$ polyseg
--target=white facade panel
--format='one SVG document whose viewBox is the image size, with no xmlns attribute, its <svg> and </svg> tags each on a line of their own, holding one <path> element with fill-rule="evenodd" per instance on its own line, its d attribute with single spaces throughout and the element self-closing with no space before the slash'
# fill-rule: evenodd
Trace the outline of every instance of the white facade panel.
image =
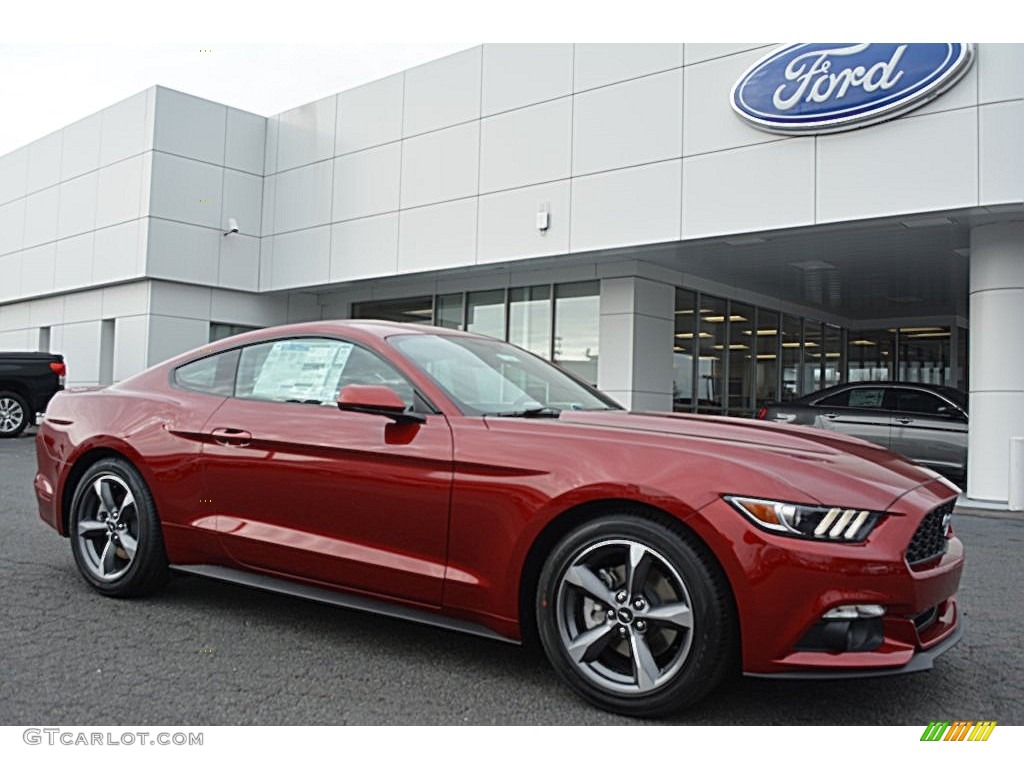
<svg viewBox="0 0 1024 768">
<path fill-rule="evenodd" d="M 330 259 L 330 226 L 317 227 L 274 236 L 270 272 L 270 285 L 263 288 L 274 290 L 327 283 L 329 279 Z"/>
<path fill-rule="evenodd" d="M 571 175 L 573 106 L 571 98 L 564 98 L 483 119 L 481 128 L 480 167 L 480 194 L 566 178 Z"/>
<path fill-rule="evenodd" d="M 210 317 L 212 321 L 255 326 L 270 326 L 285 323 L 287 302 L 285 296 L 255 296 L 241 292 L 215 289 L 212 292 L 212 300 Z"/>
<path fill-rule="evenodd" d="M 275 232 L 286 232 L 326 224 L 330 221 L 332 191 L 333 161 L 329 160 L 278 174 L 276 178 L 276 185 L 273 224 Z"/>
<path fill-rule="evenodd" d="M 442 269 L 468 265 L 474 263 L 476 254 L 477 198 L 456 201 L 401 211 L 398 262 L 398 273 L 410 273 L 434 269 Z"/>
<path fill-rule="evenodd" d="M 573 173 L 577 175 L 659 161 L 682 156 L 682 114 L 683 80 L 682 70 L 674 70 L 584 93 L 575 96 L 573 124 Z"/>
<path fill-rule="evenodd" d="M 150 304 L 149 311 L 154 314 L 206 320 L 210 320 L 212 289 L 153 280 L 150 291 Z"/>
<path fill-rule="evenodd" d="M 12 351 L 34 351 L 36 347 L 32 332 L 27 329 L 18 329 L 20 330 L 0 331 L 0 348 Z"/>
<path fill-rule="evenodd" d="M 676 160 L 585 177 L 573 180 L 570 248 L 574 252 L 651 242 L 658 242 L 678 239 L 680 234 L 681 192 L 681 161 Z"/>
<path fill-rule="evenodd" d="M 56 244 L 54 289 L 58 291 L 85 288 L 91 284 L 92 276 L 94 243 L 95 233 L 88 232 L 78 236 L 61 239 Z"/>
<path fill-rule="evenodd" d="M 0 157 L 0 205 L 25 196 L 27 188 L 28 158 L 28 147 L 23 147 Z"/>
<path fill-rule="evenodd" d="M 63 297 L 53 297 L 32 300 L 19 305 L 27 309 L 27 318 L 24 311 L 19 313 L 22 317 L 21 325 L 26 326 L 31 330 L 36 330 L 43 326 L 53 326 L 63 323 L 65 319 L 65 301 Z"/>
<path fill-rule="evenodd" d="M 164 152 L 223 166 L 227 111 L 226 106 L 157 86 L 155 97 L 155 117 L 154 148 Z"/>
<path fill-rule="evenodd" d="M 979 185 L 979 205 L 991 205 L 1005 203 L 1020 203 L 1024 198 L 1024 101 L 1019 100 L 985 105 L 979 108 Z"/>
<path fill-rule="evenodd" d="M 824 222 L 972 206 L 978 203 L 977 108 L 972 108 L 892 121 L 860 130 L 817 138 L 817 222 Z"/>
<path fill-rule="evenodd" d="M 331 96 L 279 114 L 278 142 L 276 170 L 279 172 L 327 159 L 334 155 L 335 123 L 337 107 L 337 96 Z"/>
<path fill-rule="evenodd" d="M 252 174 L 262 175 L 264 171 L 264 159 L 266 136 L 267 118 L 240 110 L 228 108 L 226 122 L 225 166 Z"/>
<path fill-rule="evenodd" d="M 474 195 L 478 192 L 480 122 L 472 122 L 450 128 L 429 133 L 403 141 L 401 157 L 401 207 L 405 208 L 430 204 Z"/>
<path fill-rule="evenodd" d="M 730 93 L 735 82 L 747 68 L 764 55 L 765 51 L 757 50 L 724 57 L 687 67 L 684 71 L 684 97 L 683 154 L 686 156 L 778 140 L 779 136 L 756 129 L 741 119 L 730 106 Z"/>
<path fill-rule="evenodd" d="M 609 44 L 576 44 L 575 50 L 574 90 L 578 92 L 683 66 L 683 44 L 631 44 L 613 43 Z"/>
<path fill-rule="evenodd" d="M 813 137 L 802 137 L 784 141 L 686 158 L 683 162 L 683 195 L 682 232 L 684 239 L 755 230 L 795 227 L 813 224 L 815 215 L 815 141 Z"/>
<path fill-rule="evenodd" d="M 493 263 L 530 257 L 545 256 L 569 252 L 570 180 L 556 182 L 480 196 L 479 208 L 478 263 Z M 537 214 L 542 208 L 548 212 L 548 230 L 540 231 L 537 227 Z"/>
<path fill-rule="evenodd" d="M 98 230 L 95 234 L 92 282 L 97 284 L 128 279 L 142 275 L 144 270 L 146 242 L 146 219 L 136 219 Z M 185 262 L 191 261 L 186 255 Z"/>
<path fill-rule="evenodd" d="M 59 209 L 59 186 L 54 186 L 28 196 L 26 202 L 23 247 L 30 248 L 43 243 L 52 241 L 56 238 Z"/>
<path fill-rule="evenodd" d="M 217 284 L 223 287 L 256 292 L 259 288 L 259 238 L 242 234 L 236 234 L 221 238 L 220 244 L 219 265 Z"/>
<path fill-rule="evenodd" d="M 60 185 L 57 237 L 63 238 L 87 232 L 96 228 L 96 215 L 99 172 L 91 172 L 65 182 Z"/>
<path fill-rule="evenodd" d="M 194 348 L 202 346 L 209 342 L 209 321 L 196 319 L 152 314 L 149 317 L 149 334 L 147 366 L 151 366 Z"/>
<path fill-rule="evenodd" d="M 223 182 L 223 201 L 220 226 L 224 232 L 228 232 L 228 218 L 233 218 L 237 221 L 241 235 L 259 236 L 261 229 L 262 201 L 263 186 L 262 177 L 225 168 Z"/>
<path fill-rule="evenodd" d="M 399 73 L 338 94 L 338 113 L 336 123 L 335 153 L 344 154 L 400 140 L 402 136 L 402 122 L 405 74 Z"/>
<path fill-rule="evenodd" d="M 728 56 L 757 48 L 766 48 L 760 52 L 762 56 L 769 52 L 770 44 L 758 43 L 686 43 L 684 47 L 684 62 L 687 66 L 709 60 Z"/>
<path fill-rule="evenodd" d="M 216 284 L 217 279 L 219 247 L 222 236 L 219 232 L 203 227 L 155 218 L 150 218 L 149 224 L 146 273 L 150 276 L 209 285 Z"/>
<path fill-rule="evenodd" d="M 133 283 L 104 287 L 101 292 L 102 317 L 107 318 L 144 314 L 149 310 L 150 302 L 150 281 L 137 281 Z"/>
<path fill-rule="evenodd" d="M 483 46 L 482 114 L 486 116 L 568 95 L 573 92 L 573 68 L 574 46 L 570 44 L 541 43 L 537 44 L 488 44 Z"/>
<path fill-rule="evenodd" d="M 63 323 L 75 323 L 99 319 L 102 314 L 102 290 L 91 290 L 69 294 L 64 297 L 64 304 Z"/>
<path fill-rule="evenodd" d="M 396 274 L 398 262 L 399 215 L 395 212 L 384 215 L 362 218 L 333 225 L 331 239 L 330 282 L 336 282 L 362 279 Z"/>
<path fill-rule="evenodd" d="M 278 115 L 267 118 L 266 133 L 266 141 L 264 151 L 264 174 L 269 175 L 277 173 L 277 162 L 278 140 L 280 120 Z"/>
<path fill-rule="evenodd" d="M 61 158 L 61 179 L 66 180 L 98 168 L 100 155 L 102 113 L 97 113 L 71 124 L 63 129 L 63 144 Z"/>
<path fill-rule="evenodd" d="M 183 223 L 195 224 L 215 228 L 220 228 L 221 199 L 223 180 L 223 167 L 155 151 L 152 156 L 152 186 L 150 196 L 150 212 L 152 216 Z"/>
<path fill-rule="evenodd" d="M 1024 71 L 1024 45 L 1017 43 L 1013 44 L 999 43 L 983 43 L 977 47 L 979 88 L 979 103 L 987 103 L 1024 98 L 1024 83 L 1020 74 Z"/>
<path fill-rule="evenodd" d="M 480 118 L 482 48 L 478 46 L 406 71 L 403 125 L 403 136 L 407 137 Z"/>
<path fill-rule="evenodd" d="M 402 147 L 400 141 L 338 157 L 334 161 L 334 185 L 332 221 L 341 221 L 398 210 L 400 200 Z"/>
<path fill-rule="evenodd" d="M 60 181 L 61 158 L 63 135 L 63 131 L 57 131 L 33 142 L 29 146 L 29 158 L 27 182 L 27 190 L 29 194 L 54 185 Z"/>
<path fill-rule="evenodd" d="M 22 265 L 21 296 L 27 296 L 38 295 L 52 292 L 54 281 L 56 243 L 51 242 L 22 252 Z"/>
<path fill-rule="evenodd" d="M 274 233 L 277 179 L 276 175 L 263 177 L 263 186 L 261 198 L 261 237 L 265 237 Z"/>
<path fill-rule="evenodd" d="M 101 228 L 139 218 L 142 214 L 142 200 L 145 168 L 148 158 L 145 154 L 136 156 L 101 168 L 98 174 L 99 179 L 96 206 L 96 227 Z M 219 193 L 207 205 L 212 208 L 219 205 Z"/>
<path fill-rule="evenodd" d="M 0 330 L 8 330 L 19 329 L 31 326 L 33 324 L 31 318 L 31 307 L 42 302 L 37 301 L 33 302 L 22 302 L 4 305 L 0 305 Z M 2 289 L 2 283 L 0 283 L 0 289 Z"/>
<path fill-rule="evenodd" d="M 116 317 L 115 326 L 113 365 L 113 381 L 120 381 L 144 370 L 147 366 L 147 346 L 149 330 L 149 319 L 147 315 Z"/>
<path fill-rule="evenodd" d="M 21 249 L 23 242 L 26 200 L 21 198 L 0 206 L 0 255 L 10 253 Z"/>
<path fill-rule="evenodd" d="M 68 371 L 68 385 L 94 385 L 99 383 L 99 373 L 101 320 L 95 319 L 83 322 L 65 322 L 62 327 L 62 342 L 60 346 L 55 346 L 54 351 L 64 356 Z"/>
<path fill-rule="evenodd" d="M 153 137 L 152 132 L 153 118 L 149 113 L 156 108 L 154 102 L 156 89 L 152 88 L 104 109 L 100 114 L 101 120 L 101 130 L 99 164 L 103 166 L 143 153 L 151 149 Z"/>
</svg>

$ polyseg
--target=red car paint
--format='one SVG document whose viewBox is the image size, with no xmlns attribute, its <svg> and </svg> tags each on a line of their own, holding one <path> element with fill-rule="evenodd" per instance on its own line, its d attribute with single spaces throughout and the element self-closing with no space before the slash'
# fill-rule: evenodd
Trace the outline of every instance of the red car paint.
<svg viewBox="0 0 1024 768">
<path fill-rule="evenodd" d="M 564 412 L 556 420 L 465 416 L 435 383 L 395 350 L 389 335 L 457 332 L 369 321 L 332 321 L 278 327 L 239 335 L 182 355 L 107 388 L 73 389 L 55 396 L 37 436 L 38 472 L 35 483 L 41 518 L 65 536 L 74 473 L 105 452 L 121 453 L 139 469 L 152 492 L 172 565 L 219 565 L 275 575 L 412 606 L 480 624 L 514 641 L 521 638 L 521 598 L 526 572 L 553 542 L 544 532 L 585 503 L 610 501 L 647 504 L 679 519 L 707 544 L 728 577 L 738 613 L 744 671 L 755 674 L 896 668 L 954 634 L 958 619 L 955 596 L 963 565 L 962 544 L 952 535 L 945 555 L 924 567 L 909 567 L 903 555 L 924 514 L 956 497 L 954 489 L 925 470 L 868 443 L 822 431 L 749 420 L 658 413 Z M 419 424 L 302 404 L 258 402 L 186 391 L 170 384 L 172 369 L 196 358 L 251 343 L 296 335 L 340 338 L 368 347 L 391 362 L 442 412 Z M 862 544 L 834 543 L 779 536 L 758 528 L 721 497 L 726 494 L 889 512 Z M 850 602 L 886 605 L 885 640 L 876 651 L 853 653 L 794 650 L 795 644 L 826 610 Z M 919 635 L 911 616 L 937 605 L 939 617 Z"/>
</svg>

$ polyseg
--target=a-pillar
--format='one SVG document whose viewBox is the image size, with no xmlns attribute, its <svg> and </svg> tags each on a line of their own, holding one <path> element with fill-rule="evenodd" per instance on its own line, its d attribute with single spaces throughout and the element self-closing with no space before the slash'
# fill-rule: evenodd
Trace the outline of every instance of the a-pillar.
<svg viewBox="0 0 1024 768">
<path fill-rule="evenodd" d="M 1004 504 L 1008 501 L 1011 482 L 1009 454 L 1011 438 L 1024 436 L 1024 221 L 979 225 L 971 230 L 970 268 L 970 337 L 968 475 L 967 492 L 968 498 Z M 1014 482 L 1024 482 L 1024 478 L 1016 478 Z"/>
<path fill-rule="evenodd" d="M 675 297 L 675 288 L 671 285 L 638 277 L 605 278 L 601 282 L 600 311 L 600 350 L 598 368 L 598 386 L 625 407 L 635 411 L 671 411 L 673 375 L 672 364 Z"/>
</svg>

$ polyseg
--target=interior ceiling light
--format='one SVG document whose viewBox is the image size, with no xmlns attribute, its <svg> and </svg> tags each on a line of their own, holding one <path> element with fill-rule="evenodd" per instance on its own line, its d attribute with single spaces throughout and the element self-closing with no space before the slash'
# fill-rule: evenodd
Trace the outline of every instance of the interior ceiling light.
<svg viewBox="0 0 1024 768">
<path fill-rule="evenodd" d="M 776 359 L 776 354 L 760 354 L 755 357 L 759 360 L 772 360 Z"/>
<path fill-rule="evenodd" d="M 864 339 L 858 339 L 848 342 L 852 345 L 859 346 L 876 346 L 877 342 Z"/>
<path fill-rule="evenodd" d="M 761 336 L 773 336 L 778 334 L 778 329 L 759 329 L 756 331 L 756 335 Z M 742 332 L 746 335 L 753 335 L 753 332 L 749 330 L 746 330 Z"/>
<path fill-rule="evenodd" d="M 749 349 L 748 345 L 740 344 L 730 344 L 727 349 L 734 350 L 742 350 Z M 712 348 L 720 350 L 725 348 L 725 346 L 721 344 L 717 344 L 712 346 L 714 347 Z"/>
<path fill-rule="evenodd" d="M 701 318 L 703 322 L 718 323 L 725 322 L 725 315 L 715 315 L 713 316 L 708 316 Z M 733 322 L 742 322 L 747 320 L 747 318 L 741 315 L 730 315 L 728 319 Z"/>
<path fill-rule="evenodd" d="M 676 338 L 685 339 L 690 339 L 694 338 L 695 334 L 693 333 L 678 333 L 674 335 Z M 704 332 L 695 335 L 699 338 L 712 338 L 711 334 Z"/>
<path fill-rule="evenodd" d="M 933 338 L 946 338 L 952 336 L 948 330 L 944 332 L 933 332 L 912 334 L 908 334 L 908 338 L 920 339 Z"/>
</svg>

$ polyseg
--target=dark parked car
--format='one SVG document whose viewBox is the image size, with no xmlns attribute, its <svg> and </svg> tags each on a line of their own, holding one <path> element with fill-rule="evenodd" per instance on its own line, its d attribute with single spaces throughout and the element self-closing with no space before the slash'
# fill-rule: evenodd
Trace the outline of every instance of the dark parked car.
<svg viewBox="0 0 1024 768">
<path fill-rule="evenodd" d="M 961 390 L 925 384 L 882 382 L 864 382 L 834 386 L 788 402 L 771 404 L 761 409 L 758 418 L 779 423 L 816 427 L 868 440 L 958 481 L 965 480 L 967 463 L 968 395 Z"/>
<path fill-rule="evenodd" d="M 52 397 L 64 387 L 66 368 L 63 357 L 59 355 L 39 352 L 0 352 L 0 438 L 10 438 L 18 436 L 30 425 L 35 423 L 36 413 L 44 412 Z"/>
<path fill-rule="evenodd" d="M 178 356 L 110 387 L 65 391 L 55 398 L 38 433 L 35 490 L 42 519 L 66 537 L 83 578 L 100 594 L 125 598 L 155 591 L 174 570 L 514 642 L 539 640 L 557 674 L 587 700 L 617 713 L 662 716 L 699 700 L 734 670 L 768 676 L 844 679 L 924 670 L 960 637 L 957 593 L 964 552 L 949 523 L 958 493 L 949 482 L 885 450 L 844 436 L 744 419 L 624 411 L 603 394 L 544 360 L 499 340 L 441 328 L 370 321 L 324 321 L 253 331 Z"/>
</svg>

